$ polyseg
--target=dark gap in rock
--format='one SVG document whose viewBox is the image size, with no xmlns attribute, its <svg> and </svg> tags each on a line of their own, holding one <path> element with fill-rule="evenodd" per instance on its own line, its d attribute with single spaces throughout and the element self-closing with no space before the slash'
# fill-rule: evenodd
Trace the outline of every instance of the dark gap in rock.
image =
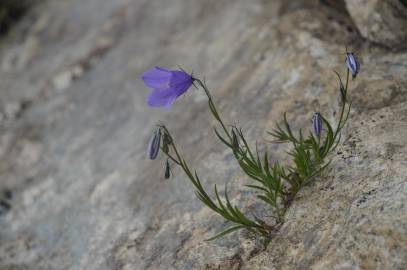
<svg viewBox="0 0 407 270">
<path fill-rule="evenodd" d="M 27 0 L 1 0 L 0 3 L 0 35 L 6 34 L 8 30 L 25 14 L 28 9 L 33 3 L 33 1 Z"/>
<path fill-rule="evenodd" d="M 2 200 L 0 200 L 0 215 L 5 213 L 9 211 L 11 209 L 11 205 L 6 201 Z"/>
<path fill-rule="evenodd" d="M 329 43 L 340 44 L 344 47 L 348 47 L 352 50 L 356 50 L 362 46 L 365 42 L 365 41 L 351 17 L 346 7 L 346 2 L 343 0 L 298 0 L 296 1 L 283 1 L 279 9 L 278 13 L 281 17 L 285 16 L 289 17 L 293 14 L 298 17 L 304 16 L 295 22 L 299 29 L 309 32 L 313 37 Z M 315 24 L 309 22 L 313 20 Z"/>
<path fill-rule="evenodd" d="M 320 0 L 321 4 L 322 4 L 335 9 L 343 13 L 348 13 L 347 8 L 346 10 L 346 5 L 344 0 Z"/>
<path fill-rule="evenodd" d="M 407 0 L 399 0 L 401 4 L 405 6 L 407 9 Z"/>
<path fill-rule="evenodd" d="M 13 194 L 11 190 L 9 189 L 5 189 L 3 192 L 4 198 L 8 200 L 11 200 L 13 198 Z"/>
<path fill-rule="evenodd" d="M 345 2 L 344 0 L 298 0 L 296 1 L 289 1 L 283 2 L 282 6 L 281 6 L 279 14 L 285 14 L 296 11 L 302 9 L 313 8 L 317 8 L 323 6 L 334 9 L 340 13 L 348 13 Z"/>
</svg>

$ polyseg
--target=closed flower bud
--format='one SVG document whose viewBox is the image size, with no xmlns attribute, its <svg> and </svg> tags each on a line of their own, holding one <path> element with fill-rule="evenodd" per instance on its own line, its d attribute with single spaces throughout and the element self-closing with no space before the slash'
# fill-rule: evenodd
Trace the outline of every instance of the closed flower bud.
<svg viewBox="0 0 407 270">
<path fill-rule="evenodd" d="M 357 75 L 358 74 L 360 69 L 360 65 L 358 60 L 355 55 L 351 52 L 347 52 L 346 63 L 348 68 L 352 74 L 352 78 L 354 79 Z"/>
<path fill-rule="evenodd" d="M 148 148 L 148 155 L 151 160 L 154 160 L 157 156 L 159 152 L 161 137 L 161 133 L 160 128 L 157 128 L 154 132 L 154 133 L 150 141 Z"/>
<path fill-rule="evenodd" d="M 169 147 L 171 143 L 171 140 L 168 134 L 164 132 L 163 139 L 163 144 L 162 149 L 165 154 L 168 154 L 169 150 Z"/>
<path fill-rule="evenodd" d="M 232 128 L 232 145 L 234 149 L 240 148 L 239 147 L 239 142 L 236 134 L 234 130 Z"/>
<path fill-rule="evenodd" d="M 322 131 L 322 127 L 323 123 L 321 114 L 319 112 L 315 112 L 313 115 L 312 120 L 312 128 L 315 134 L 319 137 L 320 137 Z"/>
<path fill-rule="evenodd" d="M 169 179 L 170 177 L 170 170 L 171 172 L 170 167 L 170 165 L 168 160 L 167 158 L 165 169 L 165 175 L 164 173 L 165 179 Z"/>
</svg>

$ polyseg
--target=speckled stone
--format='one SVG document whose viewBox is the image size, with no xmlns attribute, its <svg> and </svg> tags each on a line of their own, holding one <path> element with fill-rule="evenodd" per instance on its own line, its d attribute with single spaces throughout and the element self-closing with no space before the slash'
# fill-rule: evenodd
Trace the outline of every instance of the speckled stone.
<svg viewBox="0 0 407 270">
<path fill-rule="evenodd" d="M 407 161 L 407 55 L 405 51 L 394 52 L 371 44 L 361 37 L 344 9 L 315 0 L 282 1 L 246 0 L 70 0 L 54 0 L 38 5 L 0 44 L 0 200 L 8 204 L 10 208 L 0 210 L 0 269 L 77 269 L 164 270 L 231 269 L 249 270 L 290 269 L 404 269 L 407 264 Z M 165 160 L 162 156 L 152 163 L 146 156 L 146 146 L 156 122 L 164 122 L 173 133 L 179 147 L 210 193 L 215 183 L 222 189 L 227 184 L 231 201 L 248 213 L 252 210 L 267 217 L 270 209 L 255 199 L 254 194 L 242 186 L 250 181 L 239 169 L 231 154 L 214 136 L 212 128 L 216 123 L 210 116 L 204 94 L 192 89 L 169 110 L 150 109 L 145 105 L 148 91 L 139 78 L 144 71 L 156 65 L 174 68 L 178 65 L 200 77 L 205 77 L 214 98 L 227 123 L 241 126 L 251 144 L 258 140 L 262 150 L 267 146 L 273 160 L 289 160 L 283 148 L 267 145 L 267 133 L 286 111 L 294 129 L 309 129 L 312 114 L 317 107 L 332 122 L 337 114 L 338 84 L 333 68 L 345 75 L 345 46 L 357 54 L 361 61 L 361 73 L 350 85 L 350 97 L 353 103 L 350 121 L 344 131 L 343 142 L 333 154 L 331 170 L 304 189 L 288 211 L 281 229 L 265 250 L 260 242 L 242 231 L 212 242 L 203 241 L 229 225 L 205 207 L 194 197 L 193 189 L 182 171 L 174 169 L 171 180 L 163 180 Z"/>
<path fill-rule="evenodd" d="M 363 36 L 369 40 L 395 50 L 402 49 L 407 49 L 407 0 L 345 0 L 347 8 L 358 29 Z"/>
</svg>

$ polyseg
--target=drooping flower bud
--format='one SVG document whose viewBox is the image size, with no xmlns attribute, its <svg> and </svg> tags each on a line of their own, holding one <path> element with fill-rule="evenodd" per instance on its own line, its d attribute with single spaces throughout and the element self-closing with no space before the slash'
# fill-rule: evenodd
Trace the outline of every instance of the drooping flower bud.
<svg viewBox="0 0 407 270">
<path fill-rule="evenodd" d="M 171 145 L 171 140 L 168 134 L 164 132 L 163 138 L 163 142 L 162 149 L 164 153 L 168 154 L 169 150 L 169 146 Z"/>
<path fill-rule="evenodd" d="M 170 170 L 171 172 L 170 165 L 168 160 L 167 158 L 166 164 L 164 177 L 166 178 L 164 179 L 169 179 L 170 177 Z"/>
<path fill-rule="evenodd" d="M 157 128 L 154 132 L 149 144 L 148 149 L 148 155 L 151 160 L 154 160 L 157 156 L 159 152 L 161 137 L 161 133 L 160 128 Z"/>
<path fill-rule="evenodd" d="M 346 63 L 348 68 L 352 74 L 352 77 L 353 79 L 356 78 L 357 74 L 358 74 L 360 69 L 360 65 L 358 60 L 356 56 L 351 52 L 347 52 Z"/>
<path fill-rule="evenodd" d="M 238 149 L 239 147 L 239 142 L 236 134 L 234 130 L 232 128 L 231 134 L 232 132 L 232 145 L 234 149 Z"/>
<path fill-rule="evenodd" d="M 315 134 L 319 137 L 320 137 L 322 131 L 322 127 L 323 123 L 321 114 L 319 112 L 315 112 L 313 115 L 312 120 L 312 128 Z"/>
</svg>

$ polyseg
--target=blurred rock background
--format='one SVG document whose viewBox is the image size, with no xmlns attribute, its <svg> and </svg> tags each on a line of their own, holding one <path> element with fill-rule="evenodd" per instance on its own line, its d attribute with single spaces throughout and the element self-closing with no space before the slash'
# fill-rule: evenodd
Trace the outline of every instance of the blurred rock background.
<svg viewBox="0 0 407 270">
<path fill-rule="evenodd" d="M 35 1 L 36 0 L 21 0 L 17 1 L 13 0 L 2 0 L 0 3 L 0 34 L 4 34 L 16 21 L 24 15 L 24 14 Z"/>
<path fill-rule="evenodd" d="M 407 101 L 406 0 L 352 0 L 338 1 L 294 0 L 50 0 L 35 2 L 19 21 L 3 33 L 0 43 L 0 269 L 229 269 L 407 269 L 407 159 Z M 216 182 L 220 187 L 227 183 L 232 201 L 247 210 L 268 215 L 268 208 L 253 199 L 254 195 L 242 186 L 250 181 L 240 172 L 230 152 L 222 148 L 211 130 L 215 123 L 211 118 L 203 92 L 192 89 L 169 110 L 148 109 L 145 102 L 148 91 L 139 78 L 143 71 L 156 65 L 175 68 L 179 65 L 205 78 L 227 123 L 241 126 L 252 143 L 258 140 L 263 151 L 267 146 L 274 160 L 287 160 L 282 147 L 266 145 L 267 133 L 285 112 L 295 128 L 308 128 L 316 103 L 320 104 L 320 111 L 330 119 L 335 120 L 338 97 L 337 81 L 333 69 L 345 74 L 344 57 L 345 46 L 361 58 L 361 73 L 350 85 L 353 110 L 341 144 L 333 156 L 332 170 L 304 190 L 287 213 L 285 224 L 266 249 L 255 239 L 242 232 L 211 242 L 203 241 L 227 226 L 222 219 L 203 207 L 194 196 L 192 187 L 182 172 L 175 168 L 172 180 L 164 181 L 164 159 L 151 163 L 145 156 L 146 145 L 154 125 L 160 120 L 167 124 L 192 167 L 196 168 L 209 191 Z"/>
</svg>

